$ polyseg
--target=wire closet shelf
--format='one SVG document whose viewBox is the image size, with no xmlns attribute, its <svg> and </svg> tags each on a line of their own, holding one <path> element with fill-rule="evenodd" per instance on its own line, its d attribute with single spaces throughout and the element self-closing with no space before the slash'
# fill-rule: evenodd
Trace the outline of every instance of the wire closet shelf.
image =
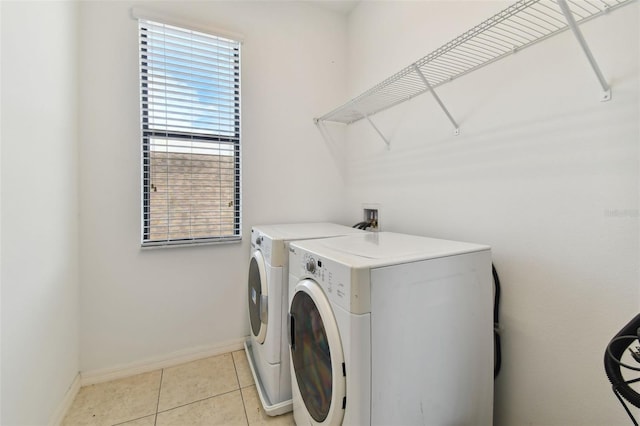
<svg viewBox="0 0 640 426">
<path fill-rule="evenodd" d="M 341 106 L 314 120 L 317 124 L 324 121 L 350 124 L 396 105 L 431 90 L 435 98 L 457 128 L 456 123 L 442 104 L 433 89 L 452 80 L 498 60 L 517 51 L 571 28 L 574 32 L 579 32 L 575 26 L 636 0 L 520 0 L 512 5 L 464 33 Z"/>
</svg>

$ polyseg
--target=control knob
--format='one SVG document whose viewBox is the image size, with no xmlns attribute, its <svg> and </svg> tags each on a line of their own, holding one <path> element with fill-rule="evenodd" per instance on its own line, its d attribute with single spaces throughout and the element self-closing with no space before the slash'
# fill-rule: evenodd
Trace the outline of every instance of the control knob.
<svg viewBox="0 0 640 426">
<path fill-rule="evenodd" d="M 315 272 L 316 268 L 316 264 L 314 260 L 315 259 L 309 259 L 306 264 L 306 269 L 308 272 L 313 274 Z"/>
</svg>

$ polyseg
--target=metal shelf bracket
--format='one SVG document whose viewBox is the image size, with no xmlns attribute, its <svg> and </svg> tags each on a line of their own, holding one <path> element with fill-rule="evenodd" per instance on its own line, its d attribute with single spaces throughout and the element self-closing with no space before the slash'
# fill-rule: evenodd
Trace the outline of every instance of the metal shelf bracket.
<svg viewBox="0 0 640 426">
<path fill-rule="evenodd" d="M 385 143 L 387 147 L 387 149 L 390 149 L 390 142 L 384 135 L 377 127 L 369 117 L 368 115 L 364 114 L 362 114 L 364 117 L 378 134 L 383 140 Z"/>
<path fill-rule="evenodd" d="M 368 116 L 363 114 L 363 116 L 369 123 L 385 143 L 388 150 L 390 149 L 390 142 L 378 128 Z M 324 137 L 327 133 L 328 134 L 327 130 L 323 127 L 324 121 L 318 118 L 314 118 L 313 121 Z"/>
<path fill-rule="evenodd" d="M 581 31 L 578 26 L 569 6 L 568 5 L 566 0 L 556 0 L 566 20 L 569 27 L 573 33 L 586 56 L 602 88 L 603 92 L 599 101 L 609 101 L 611 98 L 611 89 L 604 77 Z"/>
<path fill-rule="evenodd" d="M 431 92 L 433 96 L 450 121 L 454 126 L 454 135 L 459 135 L 460 133 L 459 125 L 457 123 L 451 115 L 439 97 L 420 69 L 416 64 L 413 64 L 413 68 L 425 85 L 427 89 Z"/>
</svg>

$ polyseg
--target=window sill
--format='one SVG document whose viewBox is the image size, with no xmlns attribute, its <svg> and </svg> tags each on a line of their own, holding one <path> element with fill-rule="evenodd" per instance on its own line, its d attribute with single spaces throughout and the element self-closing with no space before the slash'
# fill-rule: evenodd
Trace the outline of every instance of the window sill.
<svg viewBox="0 0 640 426">
<path fill-rule="evenodd" d="M 216 245 L 236 244 L 242 242 L 242 236 L 234 237 L 220 239 L 212 239 L 190 240 L 169 241 L 155 242 L 141 243 L 141 249 L 143 250 L 185 247 L 190 247 Z"/>
</svg>

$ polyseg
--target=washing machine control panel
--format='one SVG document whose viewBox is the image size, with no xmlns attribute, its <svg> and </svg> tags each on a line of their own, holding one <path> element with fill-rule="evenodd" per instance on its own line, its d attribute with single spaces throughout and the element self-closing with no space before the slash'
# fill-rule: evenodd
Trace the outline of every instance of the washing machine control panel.
<svg viewBox="0 0 640 426">
<path fill-rule="evenodd" d="M 256 230 L 252 229 L 251 238 L 251 242 L 252 250 L 260 250 L 268 263 L 271 263 L 271 259 L 272 247 L 273 243 L 272 239 L 267 237 L 260 232 Z"/>
<path fill-rule="evenodd" d="M 302 268 L 303 272 L 307 275 L 311 275 L 315 278 L 320 281 L 324 281 L 324 271 L 322 261 L 318 260 L 317 256 L 305 252 L 302 258 Z"/>
<path fill-rule="evenodd" d="M 306 278 L 313 278 L 324 290 L 329 299 L 346 309 L 350 311 L 356 307 L 354 303 L 360 306 L 362 302 L 361 299 L 363 295 L 357 288 L 353 288 L 351 277 L 351 268 L 347 267 L 332 260 L 324 258 L 314 253 L 305 251 L 298 248 L 290 248 L 291 259 L 291 268 L 290 272 L 298 278 L 298 280 Z M 293 265 L 296 265 L 295 270 Z"/>
</svg>

